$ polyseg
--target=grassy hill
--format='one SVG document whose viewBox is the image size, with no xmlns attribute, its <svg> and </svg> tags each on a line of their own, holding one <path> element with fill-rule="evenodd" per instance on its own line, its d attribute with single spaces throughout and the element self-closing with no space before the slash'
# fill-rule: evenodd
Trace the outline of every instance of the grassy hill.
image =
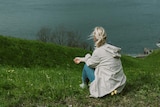
<svg viewBox="0 0 160 107">
<path fill-rule="evenodd" d="M 82 49 L 65 47 L 47 43 L 37 42 L 39 41 L 24 40 L 15 38 L 0 36 L 0 79 L 1 77 L 0 86 L 0 107 L 49 107 L 62 106 L 66 107 L 70 106 L 77 107 L 115 107 L 147 107 L 145 106 L 154 107 L 160 107 L 160 80 L 159 82 L 160 74 L 160 50 L 155 50 L 152 54 L 145 58 L 139 59 L 124 55 L 122 57 L 122 62 L 127 79 L 127 83 L 125 88 L 122 93 L 114 96 L 109 95 L 103 98 L 94 99 L 88 97 L 89 93 L 88 89 L 80 89 L 79 85 L 81 82 L 81 71 L 84 64 L 76 65 L 73 62 L 73 58 L 76 56 L 84 56 L 88 51 Z"/>
<path fill-rule="evenodd" d="M 0 64 L 16 66 L 29 67 L 39 66 L 46 67 L 55 67 L 60 65 L 63 66 L 68 66 L 72 64 L 73 64 L 73 58 L 78 55 L 83 55 L 87 52 L 84 50 L 80 49 L 72 48 L 56 45 L 54 45 L 50 43 L 45 43 L 37 41 L 31 41 L 8 37 L 0 36 Z"/>
</svg>

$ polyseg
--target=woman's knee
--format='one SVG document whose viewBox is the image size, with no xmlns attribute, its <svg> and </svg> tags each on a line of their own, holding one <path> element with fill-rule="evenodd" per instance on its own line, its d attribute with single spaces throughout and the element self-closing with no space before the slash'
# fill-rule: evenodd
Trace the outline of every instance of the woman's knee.
<svg viewBox="0 0 160 107">
<path fill-rule="evenodd" d="M 87 64 L 84 64 L 84 69 L 88 68 Z"/>
<path fill-rule="evenodd" d="M 85 64 L 84 66 L 84 70 L 87 76 L 87 77 L 90 81 L 91 83 L 93 81 L 95 77 L 94 76 L 94 69 L 90 67 Z"/>
<path fill-rule="evenodd" d="M 90 70 L 88 69 L 92 70 L 92 68 L 91 68 L 86 64 L 85 63 L 84 68 L 86 70 Z"/>
</svg>

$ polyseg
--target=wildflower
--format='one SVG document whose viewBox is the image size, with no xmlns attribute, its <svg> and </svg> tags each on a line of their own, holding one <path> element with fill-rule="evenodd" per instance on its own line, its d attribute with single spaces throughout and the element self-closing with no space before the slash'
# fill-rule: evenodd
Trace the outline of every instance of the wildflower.
<svg viewBox="0 0 160 107">
<path fill-rule="evenodd" d="M 68 107 L 72 107 L 72 105 L 68 105 Z"/>
<path fill-rule="evenodd" d="M 27 79 L 25 82 L 28 83 Z"/>
<path fill-rule="evenodd" d="M 5 72 L 11 73 L 15 72 L 13 71 L 15 70 L 9 70 Z"/>
<path fill-rule="evenodd" d="M 13 81 L 13 79 L 9 78 L 8 79 L 9 81 Z"/>
<path fill-rule="evenodd" d="M 49 79 L 50 78 L 46 73 L 46 78 Z"/>
<path fill-rule="evenodd" d="M 70 89 L 72 86 L 73 85 L 70 85 Z"/>
</svg>

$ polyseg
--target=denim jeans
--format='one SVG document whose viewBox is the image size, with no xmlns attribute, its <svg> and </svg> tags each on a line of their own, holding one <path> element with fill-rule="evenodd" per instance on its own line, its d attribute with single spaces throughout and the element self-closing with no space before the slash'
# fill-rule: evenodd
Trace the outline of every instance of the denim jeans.
<svg viewBox="0 0 160 107">
<path fill-rule="evenodd" d="M 88 78 L 91 83 L 95 78 L 94 72 L 95 70 L 94 69 L 89 67 L 85 64 L 83 68 L 82 75 L 82 82 L 88 84 L 87 82 L 88 82 L 87 80 Z"/>
</svg>

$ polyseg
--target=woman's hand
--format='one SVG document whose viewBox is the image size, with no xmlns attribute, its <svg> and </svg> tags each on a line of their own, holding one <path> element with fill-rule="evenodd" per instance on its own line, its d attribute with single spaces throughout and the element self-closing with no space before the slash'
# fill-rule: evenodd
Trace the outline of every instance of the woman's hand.
<svg viewBox="0 0 160 107">
<path fill-rule="evenodd" d="M 73 61 L 77 64 L 79 64 L 81 61 L 82 60 L 78 57 L 76 57 L 76 59 L 75 57 Z"/>
</svg>

